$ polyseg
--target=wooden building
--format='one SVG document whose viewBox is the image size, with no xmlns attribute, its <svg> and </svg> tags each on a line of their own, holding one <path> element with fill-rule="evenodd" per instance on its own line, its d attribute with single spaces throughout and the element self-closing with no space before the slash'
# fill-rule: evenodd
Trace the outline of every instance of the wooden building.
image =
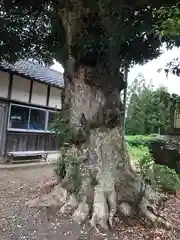
<svg viewBox="0 0 180 240">
<path fill-rule="evenodd" d="M 178 135 L 179 137 L 180 133 L 180 111 L 179 107 L 175 106 L 172 106 L 171 109 L 171 113 L 170 117 L 171 121 L 170 127 L 168 133 L 170 135 Z"/>
<path fill-rule="evenodd" d="M 59 72 L 28 61 L 21 60 L 13 64 L 1 63 L 0 68 L 0 157 L 6 156 L 8 152 L 29 151 L 44 151 L 59 150 L 60 146 L 60 139 L 50 131 L 50 125 L 56 110 L 61 110 L 61 94 L 64 86 L 63 75 Z"/>
</svg>

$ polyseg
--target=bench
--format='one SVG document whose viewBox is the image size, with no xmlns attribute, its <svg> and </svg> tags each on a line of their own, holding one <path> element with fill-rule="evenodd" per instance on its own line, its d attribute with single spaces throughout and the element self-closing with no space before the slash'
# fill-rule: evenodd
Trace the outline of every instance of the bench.
<svg viewBox="0 0 180 240">
<path fill-rule="evenodd" d="M 47 158 L 48 154 L 53 153 L 57 153 L 57 151 L 11 151 L 13 152 L 8 152 L 7 155 L 6 162 L 13 162 L 14 158 L 28 158 L 43 159 L 46 161 L 47 161 Z"/>
</svg>

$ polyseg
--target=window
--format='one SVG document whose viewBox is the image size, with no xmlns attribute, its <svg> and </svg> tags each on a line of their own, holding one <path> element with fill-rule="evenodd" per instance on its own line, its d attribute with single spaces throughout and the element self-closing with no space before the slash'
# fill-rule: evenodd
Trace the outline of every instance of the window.
<svg viewBox="0 0 180 240">
<path fill-rule="evenodd" d="M 54 121 L 56 116 L 57 116 L 57 112 L 49 112 L 48 121 L 48 130 L 50 131 L 54 130 L 52 128 L 52 125 Z"/>
<path fill-rule="evenodd" d="M 45 130 L 46 113 L 46 111 L 41 110 L 37 109 L 31 109 L 30 111 L 30 115 L 29 128 L 27 129 L 34 130 Z"/>
<path fill-rule="evenodd" d="M 11 107 L 9 123 L 9 128 L 22 129 L 23 129 L 27 130 L 28 128 L 29 109 L 29 108 L 13 105 Z"/>
<path fill-rule="evenodd" d="M 9 130 L 28 131 L 41 131 L 43 132 L 48 131 L 52 131 L 52 123 L 53 123 L 57 113 L 56 111 L 50 111 L 42 109 L 40 109 L 32 107 L 26 107 L 18 105 L 12 104 L 10 108 L 9 121 L 8 126 Z"/>
</svg>

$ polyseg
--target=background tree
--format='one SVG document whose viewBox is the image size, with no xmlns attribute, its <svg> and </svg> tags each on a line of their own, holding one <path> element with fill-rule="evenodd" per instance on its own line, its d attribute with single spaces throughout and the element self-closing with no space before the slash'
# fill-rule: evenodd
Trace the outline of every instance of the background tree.
<svg viewBox="0 0 180 240">
<path fill-rule="evenodd" d="M 165 87 L 160 87 L 154 91 L 154 86 L 145 84 L 145 79 L 143 79 L 144 83 L 143 85 L 138 82 L 143 83 L 141 79 L 136 78 L 132 84 L 130 88 L 132 92 L 128 106 L 126 122 L 126 134 L 135 135 L 137 134 L 144 135 L 155 133 L 159 133 L 163 134 L 167 133 L 167 131 L 170 125 L 170 108 L 172 103 L 171 99 L 171 95 L 170 95 Z M 139 89 L 136 92 L 136 87 L 133 85 L 137 85 Z"/>
<path fill-rule="evenodd" d="M 143 110 L 141 105 L 145 103 L 141 102 L 140 101 L 140 96 L 142 92 L 146 87 L 145 79 L 143 75 L 141 74 L 139 74 L 128 88 L 128 102 L 127 107 L 126 126 L 126 133 L 129 134 L 137 134 L 135 133 L 139 131 L 139 134 L 144 134 L 144 118 L 145 118 Z"/>
<path fill-rule="evenodd" d="M 20 0 L 0 0 L 0 52 L 1 60 L 11 61 L 20 58 L 32 58 L 47 64 L 54 59 L 62 63 L 65 68 L 65 103 L 69 108 L 69 118 L 70 125 L 73 129 L 72 140 L 73 145 L 69 154 L 62 155 L 67 161 L 68 155 L 74 162 L 86 149 L 86 163 L 82 169 L 79 164 L 75 164 L 76 173 L 78 165 L 82 178 L 79 187 L 79 203 L 73 217 L 80 222 L 84 221 L 92 211 L 91 225 L 95 226 L 98 222 L 101 227 L 107 228 L 107 220 L 112 226 L 112 219 L 120 204 L 123 212 L 130 214 L 132 209 L 154 222 L 162 221 L 151 211 L 158 198 L 131 168 L 130 162 L 124 144 L 124 136 L 121 119 L 119 93 L 124 87 L 124 82 L 119 70 L 124 68 L 126 64 L 131 65 L 138 63 L 142 63 L 155 58 L 161 53 L 160 47 L 163 42 L 171 42 L 171 46 L 179 43 L 174 39 L 160 39 L 156 34 L 157 27 L 162 24 L 154 13 L 167 3 L 169 7 L 179 2 L 174 0 L 168 1 L 143 0 L 139 1 L 99 0 L 44 0 L 40 1 Z M 76 185 L 72 178 L 74 172 L 72 165 L 66 164 L 64 180 L 72 186 L 68 189 L 68 184 L 63 185 L 73 194 Z M 92 174 L 91 168 L 96 169 L 96 175 Z M 89 190 L 94 188 L 94 194 L 89 194 Z"/>
</svg>

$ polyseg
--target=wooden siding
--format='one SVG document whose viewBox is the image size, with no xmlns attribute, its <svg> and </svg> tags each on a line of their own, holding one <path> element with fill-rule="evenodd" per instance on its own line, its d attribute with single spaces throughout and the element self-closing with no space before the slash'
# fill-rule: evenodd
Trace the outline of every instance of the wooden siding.
<svg viewBox="0 0 180 240">
<path fill-rule="evenodd" d="M 4 156 L 5 151 L 6 139 L 6 132 L 8 113 L 8 105 L 5 103 L 0 102 L 0 157 Z"/>
<path fill-rule="evenodd" d="M 174 104 L 173 104 L 170 109 L 170 124 L 169 128 L 167 132 L 168 135 L 172 135 L 175 136 L 175 135 L 179 136 L 180 134 L 180 112 L 176 105 Z"/>
<path fill-rule="evenodd" d="M 180 112 L 178 111 L 174 111 L 174 128 L 180 129 Z"/>
<path fill-rule="evenodd" d="M 10 75 L 8 73 L 0 71 L 0 97 L 5 98 L 9 97 L 8 96 L 9 83 L 10 79 Z"/>
<path fill-rule="evenodd" d="M 12 132 L 8 131 L 7 133 L 6 152 L 15 151 L 39 151 L 37 150 L 52 151 L 57 150 L 57 152 L 60 148 L 60 140 L 59 136 L 53 134 L 47 133 L 38 133 L 18 132 Z"/>
</svg>

